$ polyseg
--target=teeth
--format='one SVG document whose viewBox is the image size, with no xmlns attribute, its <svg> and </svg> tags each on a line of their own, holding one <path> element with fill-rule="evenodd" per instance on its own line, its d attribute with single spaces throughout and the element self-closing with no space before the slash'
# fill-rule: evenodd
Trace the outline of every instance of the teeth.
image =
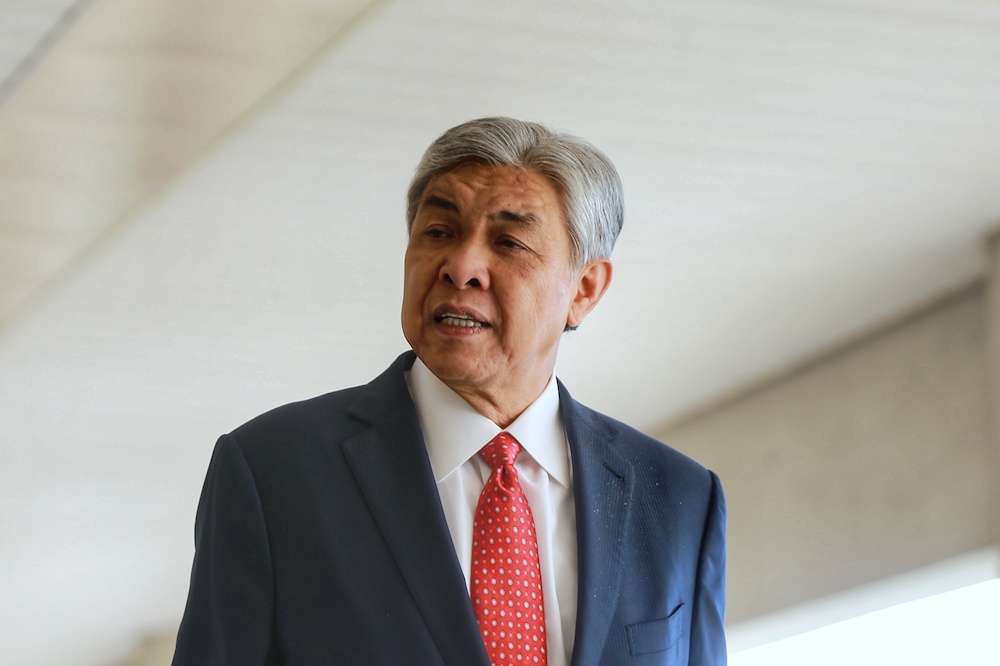
<svg viewBox="0 0 1000 666">
<path fill-rule="evenodd" d="M 461 327 L 483 327 L 482 323 L 477 321 L 466 315 L 447 313 L 441 317 L 440 321 L 447 325 Z"/>
</svg>

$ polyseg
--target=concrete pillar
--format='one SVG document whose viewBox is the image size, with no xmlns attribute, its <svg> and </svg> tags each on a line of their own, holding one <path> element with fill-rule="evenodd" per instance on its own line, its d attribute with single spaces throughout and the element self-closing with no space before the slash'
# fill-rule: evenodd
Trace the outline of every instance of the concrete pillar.
<svg viewBox="0 0 1000 666">
<path fill-rule="evenodd" d="M 987 238 L 986 247 L 988 260 L 987 285 L 984 306 L 984 318 L 986 330 L 986 360 L 989 370 L 990 388 L 991 434 L 994 452 L 1000 462 L 1000 230 Z M 1000 501 L 998 501 L 994 517 L 996 543 L 1000 545 Z M 1000 476 L 995 481 L 1000 487 Z"/>
<path fill-rule="evenodd" d="M 971 284 L 948 297 L 826 355 L 673 426 L 661 438 L 720 473 L 729 503 L 728 619 L 737 623 L 910 572 L 997 544 L 1000 509 L 1000 423 L 990 367 L 993 358 L 1000 378 L 1000 288 L 990 294 L 995 337 L 987 344 L 986 284 Z"/>
</svg>

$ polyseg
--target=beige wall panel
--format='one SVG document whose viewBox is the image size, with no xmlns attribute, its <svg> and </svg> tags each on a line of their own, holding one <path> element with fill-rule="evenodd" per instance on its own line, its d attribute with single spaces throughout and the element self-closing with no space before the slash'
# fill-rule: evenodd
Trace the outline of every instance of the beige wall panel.
<svg viewBox="0 0 1000 666">
<path fill-rule="evenodd" d="M 668 429 L 662 437 L 715 469 L 723 479 L 729 504 L 729 621 L 738 621 L 912 569 L 996 542 L 1000 500 L 1000 465 L 991 437 L 983 289 L 977 286 L 891 328 Z"/>
</svg>

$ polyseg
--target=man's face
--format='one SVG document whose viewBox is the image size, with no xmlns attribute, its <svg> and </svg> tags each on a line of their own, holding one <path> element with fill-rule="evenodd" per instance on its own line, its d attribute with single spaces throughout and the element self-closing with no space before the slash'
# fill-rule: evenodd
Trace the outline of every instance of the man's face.
<svg viewBox="0 0 1000 666">
<path fill-rule="evenodd" d="M 432 372 L 454 390 L 489 395 L 535 393 L 526 397 L 529 402 L 539 394 L 552 372 L 561 335 L 567 323 L 576 326 L 598 299 L 580 296 L 586 270 L 575 268 L 560 196 L 552 180 L 536 172 L 518 168 L 468 164 L 431 180 L 423 193 L 411 231 L 405 258 L 402 328 L 407 341 Z"/>
</svg>

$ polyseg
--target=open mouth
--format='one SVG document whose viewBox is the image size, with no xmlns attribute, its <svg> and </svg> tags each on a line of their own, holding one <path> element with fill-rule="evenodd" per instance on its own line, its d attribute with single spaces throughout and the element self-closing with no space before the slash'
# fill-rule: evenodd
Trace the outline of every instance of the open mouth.
<svg viewBox="0 0 1000 666">
<path fill-rule="evenodd" d="M 489 327 L 486 323 L 478 320 L 468 315 L 450 312 L 447 312 L 435 318 L 435 321 L 446 325 L 467 328 L 480 328 Z"/>
</svg>

